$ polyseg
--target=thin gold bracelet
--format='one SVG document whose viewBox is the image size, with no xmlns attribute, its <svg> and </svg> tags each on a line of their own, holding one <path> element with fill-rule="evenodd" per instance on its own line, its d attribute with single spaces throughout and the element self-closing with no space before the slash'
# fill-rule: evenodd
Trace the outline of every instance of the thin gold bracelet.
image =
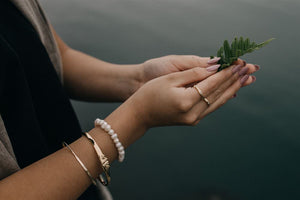
<svg viewBox="0 0 300 200">
<path fill-rule="evenodd" d="M 86 167 L 75 153 L 71 148 L 66 142 L 63 142 L 63 147 L 67 147 L 74 156 L 78 162 L 84 170 L 91 180 L 94 185 L 97 185 L 97 182 L 96 181 L 92 176 Z"/>
<path fill-rule="evenodd" d="M 106 186 L 110 183 L 111 179 L 110 174 L 110 167 L 109 162 L 107 158 L 103 153 L 100 148 L 97 144 L 95 140 L 86 132 L 82 134 L 93 144 L 93 146 L 95 151 L 97 155 L 102 166 L 103 172 L 103 173 L 99 175 L 99 179 L 101 183 L 105 186 Z"/>
</svg>

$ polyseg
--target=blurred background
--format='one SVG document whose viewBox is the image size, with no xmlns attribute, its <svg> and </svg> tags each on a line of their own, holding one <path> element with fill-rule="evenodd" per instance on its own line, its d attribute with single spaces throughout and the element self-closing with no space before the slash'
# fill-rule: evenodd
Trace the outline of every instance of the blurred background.
<svg viewBox="0 0 300 200">
<path fill-rule="evenodd" d="M 127 200 L 132 199 L 155 200 L 175 199 L 201 200 L 215 193 L 215 200 L 224 199 L 265 200 L 300 199 L 299 185 L 300 181 L 300 150 L 299 105 L 300 67 L 298 62 L 300 55 L 300 11 L 300 0 L 128 0 L 40 0 L 54 27 L 61 37 L 72 47 L 109 62 L 127 64 L 144 62 L 145 60 L 170 54 L 193 54 L 203 56 L 215 55 L 224 39 L 232 40 L 236 36 L 248 37 L 258 43 L 273 37 L 277 39 L 262 49 L 244 57 L 249 62 L 259 64 L 262 69 L 256 74 L 257 82 L 239 92 L 237 98 L 231 101 L 222 108 L 201 121 L 197 127 L 172 127 L 156 128 L 148 131 L 144 137 L 127 150 L 127 157 L 124 164 L 113 163 L 112 174 L 113 180 L 110 188 L 115 199 Z M 84 131 L 92 128 L 94 118 L 99 117 L 104 118 L 120 105 L 116 103 L 87 103 L 72 101 Z"/>
</svg>

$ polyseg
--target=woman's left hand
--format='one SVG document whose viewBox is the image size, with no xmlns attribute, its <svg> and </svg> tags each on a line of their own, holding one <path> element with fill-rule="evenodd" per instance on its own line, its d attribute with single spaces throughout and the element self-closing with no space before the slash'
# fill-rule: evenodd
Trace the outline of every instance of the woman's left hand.
<svg viewBox="0 0 300 200">
<path fill-rule="evenodd" d="M 161 76 L 176 72 L 187 70 L 196 67 L 206 68 L 211 67 L 212 71 L 213 71 L 216 66 L 219 59 L 217 58 L 210 59 L 209 57 L 201 57 L 194 55 L 170 55 L 166 56 L 152 59 L 145 61 L 142 65 L 142 82 L 141 86 L 145 83 L 151 80 Z M 244 83 L 243 86 L 246 86 L 250 84 L 256 80 L 255 76 L 251 76 L 251 78 Z M 246 62 L 240 59 L 233 64 L 237 64 L 245 66 Z M 258 69 L 259 71 L 259 66 L 255 65 L 257 71 Z"/>
<path fill-rule="evenodd" d="M 142 76 L 143 83 L 145 83 L 155 78 L 175 72 L 177 72 L 187 70 L 196 67 L 202 67 L 204 68 L 217 63 L 217 62 L 209 64 L 208 65 L 208 61 L 211 59 L 208 57 L 201 57 L 193 55 L 169 55 L 167 56 L 161 57 L 148 60 L 142 64 L 143 69 Z"/>
</svg>

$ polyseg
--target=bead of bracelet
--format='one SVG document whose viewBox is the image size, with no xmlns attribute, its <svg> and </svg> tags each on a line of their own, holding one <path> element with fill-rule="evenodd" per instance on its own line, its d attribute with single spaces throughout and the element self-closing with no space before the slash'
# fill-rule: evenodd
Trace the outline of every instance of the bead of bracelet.
<svg viewBox="0 0 300 200">
<path fill-rule="evenodd" d="M 121 142 L 119 141 L 117 133 L 115 133 L 115 132 L 107 122 L 98 118 L 94 121 L 95 127 L 100 127 L 102 129 L 110 136 L 114 143 L 116 148 L 118 151 L 118 158 L 119 162 L 123 162 L 123 161 L 125 158 L 125 153 L 124 148 Z"/>
</svg>

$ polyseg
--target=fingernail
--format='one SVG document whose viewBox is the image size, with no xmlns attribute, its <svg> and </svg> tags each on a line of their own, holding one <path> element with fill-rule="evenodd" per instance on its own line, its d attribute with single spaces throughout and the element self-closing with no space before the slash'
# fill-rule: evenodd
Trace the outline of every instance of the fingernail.
<svg viewBox="0 0 300 200">
<path fill-rule="evenodd" d="M 244 68 L 239 71 L 239 75 L 242 76 L 246 74 L 248 72 L 249 68 L 247 67 Z"/>
<path fill-rule="evenodd" d="M 205 68 L 208 70 L 206 71 L 212 72 L 217 70 L 221 65 L 219 64 L 217 65 L 213 65 L 209 67 Z"/>
<path fill-rule="evenodd" d="M 260 66 L 258 65 L 254 65 L 256 69 L 256 71 L 260 70 Z"/>
<path fill-rule="evenodd" d="M 211 59 L 206 63 L 209 64 L 214 64 L 218 62 L 221 58 L 220 57 L 216 57 L 216 58 Z"/>
<path fill-rule="evenodd" d="M 234 74 L 240 70 L 242 66 L 243 65 L 236 65 L 236 66 L 232 68 L 232 73 Z"/>
<path fill-rule="evenodd" d="M 240 80 L 241 85 L 242 85 L 248 80 L 249 76 L 250 75 L 247 75 L 243 76 Z"/>
<path fill-rule="evenodd" d="M 246 61 L 243 61 L 243 66 L 246 66 L 247 65 Z"/>
<path fill-rule="evenodd" d="M 253 84 L 256 80 L 256 77 L 255 76 L 251 76 L 252 78 L 252 82 Z"/>
</svg>

